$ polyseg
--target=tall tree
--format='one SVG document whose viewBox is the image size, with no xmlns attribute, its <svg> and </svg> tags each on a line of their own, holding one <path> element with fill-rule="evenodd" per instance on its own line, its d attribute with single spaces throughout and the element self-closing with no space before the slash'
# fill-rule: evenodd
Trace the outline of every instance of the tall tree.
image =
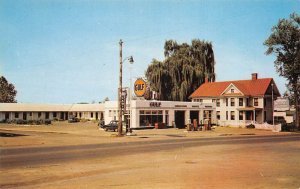
<svg viewBox="0 0 300 189">
<path fill-rule="evenodd" d="M 17 93 L 13 84 L 9 83 L 8 83 L 7 79 L 3 76 L 1 76 L 0 79 L 0 103 L 15 103 L 17 102 L 15 98 Z"/>
<path fill-rule="evenodd" d="M 202 84 L 206 77 L 208 77 L 210 81 L 215 81 L 215 76 L 214 67 L 215 65 L 214 54 L 211 43 L 203 41 L 197 39 L 193 39 L 191 45 L 185 43 L 179 44 L 173 40 L 168 40 L 165 42 L 164 49 L 165 61 L 160 61 L 153 59 L 151 63 L 148 67 L 146 73 L 147 80 L 150 82 L 151 89 L 159 93 L 160 100 L 186 101 L 191 93 L 195 90 Z"/>
<path fill-rule="evenodd" d="M 288 81 L 288 85 L 287 83 L 288 88 L 293 96 L 294 101 L 296 110 L 296 126 L 300 129 L 299 119 L 299 115 L 300 89 L 300 17 L 295 13 L 291 14 L 289 19 L 280 19 L 277 25 L 272 28 L 272 33 L 264 43 L 268 48 L 266 52 L 267 55 L 272 54 L 276 54 L 276 59 L 274 62 L 276 69 L 280 76 L 285 77 Z"/>
</svg>

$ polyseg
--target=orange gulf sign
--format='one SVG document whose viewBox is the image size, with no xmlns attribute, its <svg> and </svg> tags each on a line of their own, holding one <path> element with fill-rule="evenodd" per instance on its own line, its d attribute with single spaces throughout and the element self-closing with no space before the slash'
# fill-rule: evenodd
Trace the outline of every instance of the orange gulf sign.
<svg viewBox="0 0 300 189">
<path fill-rule="evenodd" d="M 134 92 L 137 97 L 141 97 L 144 96 L 144 95 L 146 91 L 146 82 L 142 79 L 137 79 L 134 84 Z"/>
</svg>

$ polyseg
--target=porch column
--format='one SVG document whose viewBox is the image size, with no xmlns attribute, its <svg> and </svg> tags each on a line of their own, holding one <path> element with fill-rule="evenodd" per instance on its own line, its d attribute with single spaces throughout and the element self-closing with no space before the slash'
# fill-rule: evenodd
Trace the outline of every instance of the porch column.
<svg viewBox="0 0 300 189">
<path fill-rule="evenodd" d="M 254 118 L 253 119 L 255 124 L 256 120 L 256 114 L 255 116 L 256 111 L 254 110 L 253 109 L 254 114 Z"/>
</svg>

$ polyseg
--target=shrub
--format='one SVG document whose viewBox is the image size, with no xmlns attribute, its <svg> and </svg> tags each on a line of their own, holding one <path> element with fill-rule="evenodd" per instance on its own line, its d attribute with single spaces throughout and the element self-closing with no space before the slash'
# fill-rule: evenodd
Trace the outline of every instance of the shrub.
<svg viewBox="0 0 300 189">
<path fill-rule="evenodd" d="M 44 124 L 49 125 L 47 124 L 51 124 L 51 120 L 47 119 L 44 121 Z"/>
<path fill-rule="evenodd" d="M 250 125 L 246 125 L 246 128 L 250 129 L 254 129 L 255 127 L 255 125 L 253 124 L 248 124 Z"/>
<path fill-rule="evenodd" d="M 287 131 L 285 132 L 295 131 L 296 129 L 295 125 L 293 124 L 295 123 L 283 123 L 281 129 L 281 131 Z"/>
</svg>

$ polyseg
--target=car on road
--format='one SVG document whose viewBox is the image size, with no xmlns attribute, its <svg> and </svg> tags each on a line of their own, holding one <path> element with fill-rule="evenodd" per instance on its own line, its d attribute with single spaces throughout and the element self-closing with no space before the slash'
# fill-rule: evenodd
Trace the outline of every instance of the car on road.
<svg viewBox="0 0 300 189">
<path fill-rule="evenodd" d="M 113 120 L 111 121 L 110 122 L 110 123 L 106 125 L 103 125 L 102 128 L 106 131 L 116 131 L 118 128 L 118 121 L 117 120 Z"/>
<path fill-rule="evenodd" d="M 80 120 L 76 117 L 72 117 L 68 119 L 68 122 L 71 123 L 79 122 Z"/>
</svg>

